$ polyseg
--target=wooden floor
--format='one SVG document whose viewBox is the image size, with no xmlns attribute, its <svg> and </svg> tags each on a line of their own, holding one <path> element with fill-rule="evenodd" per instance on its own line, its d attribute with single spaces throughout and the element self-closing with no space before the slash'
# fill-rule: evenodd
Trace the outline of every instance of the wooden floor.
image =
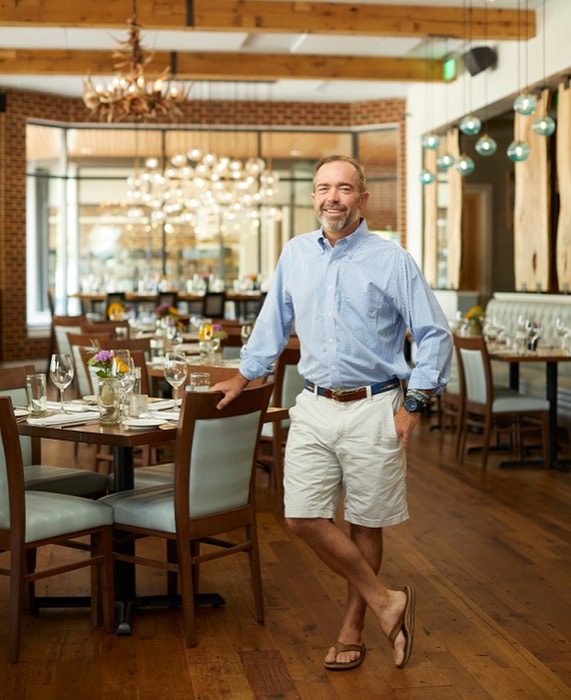
<svg viewBox="0 0 571 700">
<path fill-rule="evenodd" d="M 369 651 L 361 669 L 347 672 L 327 672 L 322 664 L 327 648 L 334 641 L 345 597 L 345 585 L 284 528 L 282 514 L 263 474 L 259 481 L 259 517 L 266 610 L 266 625 L 255 624 L 245 556 L 234 557 L 202 567 L 203 591 L 218 590 L 227 600 L 224 608 L 198 610 L 199 646 L 189 650 L 183 645 L 180 610 L 148 609 L 136 613 L 132 637 L 119 637 L 90 629 L 87 610 L 43 610 L 39 616 L 26 618 L 19 665 L 0 664 L 0 698 L 15 700 L 53 698 L 72 699 L 228 699 L 273 698 L 390 700 L 571 699 L 571 475 L 554 471 L 497 469 L 498 457 L 491 458 L 487 474 L 481 475 L 477 457 L 470 457 L 462 467 L 452 458 L 451 439 L 429 431 L 429 419 L 424 418 L 409 452 L 409 494 L 411 521 L 387 531 L 382 577 L 392 588 L 412 583 L 417 589 L 416 638 L 411 662 L 405 670 L 394 669 L 388 644 L 372 618 L 368 618 L 364 637 Z M 48 593 L 86 592 L 86 581 L 76 572 L 48 585 Z M 0 659 L 6 646 L 6 580 L 0 578 Z M 162 592 L 163 579 L 145 572 L 139 579 L 140 593 Z M 66 452 L 61 458 L 72 464 L 74 454 Z"/>
</svg>

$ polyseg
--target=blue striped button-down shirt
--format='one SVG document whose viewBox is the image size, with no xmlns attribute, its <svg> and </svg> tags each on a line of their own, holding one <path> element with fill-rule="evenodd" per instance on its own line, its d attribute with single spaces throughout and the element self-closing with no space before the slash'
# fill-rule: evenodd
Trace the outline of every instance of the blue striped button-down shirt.
<svg viewBox="0 0 571 700">
<path fill-rule="evenodd" d="M 409 379 L 409 388 L 443 390 L 448 378 L 452 343 L 448 323 L 433 293 L 410 254 L 399 246 L 370 233 L 364 219 L 355 232 L 338 241 L 333 248 L 320 230 L 294 237 L 283 249 L 272 284 L 247 345 L 242 349 L 240 371 L 249 380 L 265 375 L 286 344 L 294 321 L 301 348 L 300 373 L 307 379 L 322 387 L 348 389 L 381 382 L 396 377 Z M 403 355 L 404 339 L 408 327 L 418 347 L 412 372 Z"/>
</svg>

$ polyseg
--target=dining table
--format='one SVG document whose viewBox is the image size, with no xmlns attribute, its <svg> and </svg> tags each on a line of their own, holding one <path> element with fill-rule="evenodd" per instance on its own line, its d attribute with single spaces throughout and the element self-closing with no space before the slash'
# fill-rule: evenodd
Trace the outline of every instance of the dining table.
<svg viewBox="0 0 571 700">
<path fill-rule="evenodd" d="M 549 467 L 564 472 L 569 472 L 569 460 L 558 460 L 558 369 L 559 363 L 571 361 L 571 355 L 566 354 L 564 349 L 549 347 L 540 347 L 536 350 L 529 350 L 519 353 L 510 348 L 500 346 L 488 345 L 488 353 L 491 360 L 509 363 L 509 382 L 510 388 L 519 391 L 520 366 L 524 363 L 545 363 L 546 369 L 546 390 L 545 395 L 550 404 L 549 415 L 550 461 Z M 500 466 L 521 466 L 521 462 L 503 462 Z"/>
<path fill-rule="evenodd" d="M 134 449 L 146 445 L 154 446 L 176 440 L 178 421 L 172 420 L 172 411 L 165 411 L 165 421 L 155 421 L 156 425 L 133 428 L 121 423 L 110 425 L 101 424 L 98 418 L 87 419 L 80 422 L 58 424 L 31 424 L 24 416 L 18 419 L 18 434 L 43 439 L 61 440 L 69 442 L 111 446 L 114 454 L 114 491 L 120 491 L 134 489 Z M 131 611 L 139 606 L 136 591 L 135 568 L 131 563 L 115 561 L 115 595 L 117 614 L 117 635 L 131 635 Z M 90 607 L 90 598 L 85 596 L 55 597 L 38 597 L 38 607 Z M 281 421 L 288 418 L 288 408 L 268 407 L 265 417 L 265 422 Z M 194 602 L 198 605 L 203 604 L 222 605 L 225 601 L 218 593 L 197 595 Z M 134 542 L 123 545 L 126 551 L 134 547 Z M 159 597 L 153 595 L 151 604 L 159 604 Z M 172 597 L 167 596 L 168 604 L 173 605 Z"/>
</svg>

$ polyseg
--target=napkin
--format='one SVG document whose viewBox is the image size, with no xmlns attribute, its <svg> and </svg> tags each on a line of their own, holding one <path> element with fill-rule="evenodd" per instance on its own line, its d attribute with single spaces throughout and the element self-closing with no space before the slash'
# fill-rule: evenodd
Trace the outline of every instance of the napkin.
<svg viewBox="0 0 571 700">
<path fill-rule="evenodd" d="M 77 402 L 64 402 L 64 408 L 66 412 L 80 413 L 85 412 L 85 405 L 81 403 Z M 46 405 L 48 410 L 61 411 L 61 405 L 59 401 L 47 401 Z"/>
<path fill-rule="evenodd" d="M 149 411 L 141 414 L 141 418 L 156 418 L 161 420 L 172 421 L 178 421 L 180 415 L 180 411 L 161 411 L 157 412 Z"/>
<path fill-rule="evenodd" d="M 166 410 L 164 409 L 169 409 L 175 407 L 175 401 L 171 399 L 165 399 L 167 400 L 151 401 L 149 403 L 149 408 L 151 412 Z"/>
<path fill-rule="evenodd" d="M 28 418 L 27 423 L 34 426 L 57 426 L 70 425 L 88 422 L 89 421 L 99 419 L 99 413 L 91 411 L 83 411 L 85 412 L 68 414 L 64 413 L 59 413 L 44 417 L 32 418 Z"/>
</svg>

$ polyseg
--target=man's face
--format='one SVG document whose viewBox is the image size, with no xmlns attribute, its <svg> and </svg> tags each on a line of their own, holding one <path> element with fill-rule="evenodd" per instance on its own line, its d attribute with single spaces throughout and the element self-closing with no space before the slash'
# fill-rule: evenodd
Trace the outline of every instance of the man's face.
<svg viewBox="0 0 571 700">
<path fill-rule="evenodd" d="M 314 190 L 312 194 L 315 214 L 326 232 L 340 233 L 348 229 L 347 233 L 351 232 L 356 228 L 355 223 L 359 221 L 361 210 L 366 204 L 368 197 L 368 192 L 360 193 L 358 175 L 354 167 L 349 163 L 342 161 L 333 161 L 322 166 L 317 173 L 315 180 Z"/>
</svg>

